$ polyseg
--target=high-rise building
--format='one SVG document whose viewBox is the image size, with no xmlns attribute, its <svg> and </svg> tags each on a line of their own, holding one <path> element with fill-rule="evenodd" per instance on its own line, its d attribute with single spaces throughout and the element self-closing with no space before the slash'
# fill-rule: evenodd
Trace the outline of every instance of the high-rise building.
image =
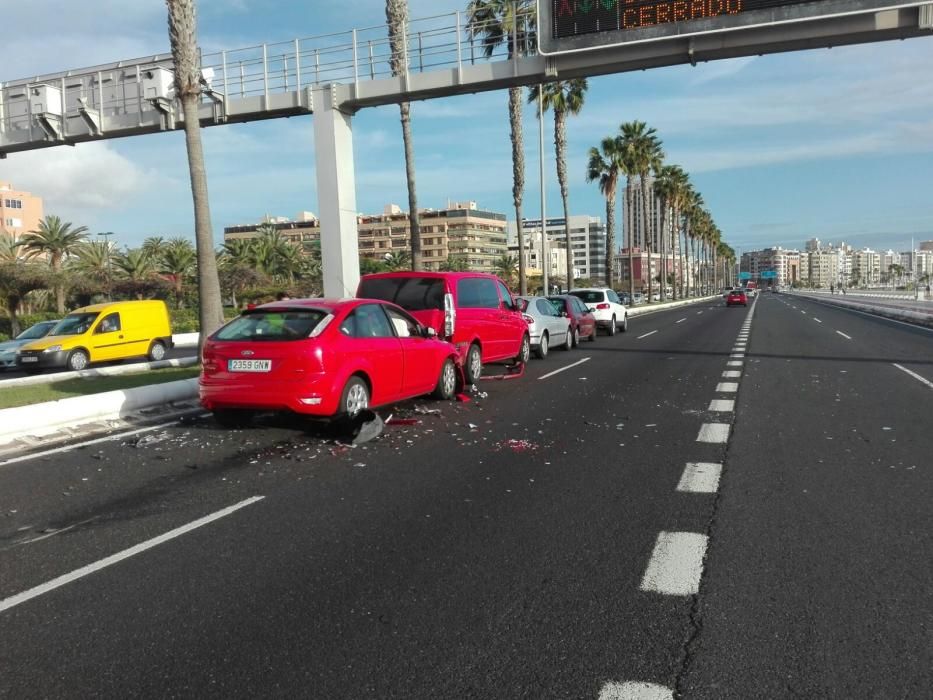
<svg viewBox="0 0 933 700">
<path fill-rule="evenodd" d="M 605 284 L 606 248 L 606 228 L 599 217 L 584 215 L 571 215 L 570 220 L 570 237 L 575 279 L 589 279 L 598 284 Z M 546 227 L 550 250 L 565 248 L 565 218 L 548 218 Z M 528 241 L 532 233 L 536 233 L 539 247 L 540 243 L 541 219 L 523 219 L 524 238 Z M 510 249 L 517 256 L 517 229 L 514 221 L 509 221 L 508 225 Z M 566 258 L 562 267 L 555 275 L 562 278 L 566 276 Z"/>
<path fill-rule="evenodd" d="M 37 229 L 44 216 L 42 198 L 23 191 L 15 190 L 10 183 L 0 182 L 0 235 L 11 237 L 15 242 L 24 234 Z"/>
<path fill-rule="evenodd" d="M 750 251 L 742 254 L 740 262 L 740 271 L 749 273 L 752 279 L 761 284 L 766 284 L 770 281 L 777 285 L 782 286 L 790 285 L 801 280 L 801 253 L 796 250 L 788 250 L 779 246 L 758 251 Z"/>
</svg>

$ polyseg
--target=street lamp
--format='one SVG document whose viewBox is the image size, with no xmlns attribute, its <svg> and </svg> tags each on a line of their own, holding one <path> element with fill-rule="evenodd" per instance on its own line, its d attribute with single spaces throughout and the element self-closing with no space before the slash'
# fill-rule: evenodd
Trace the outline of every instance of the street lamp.
<svg viewBox="0 0 933 700">
<path fill-rule="evenodd" d="M 115 233 L 109 230 L 108 232 L 100 232 L 96 235 L 100 237 L 104 237 L 106 252 L 107 284 L 108 296 L 108 300 L 112 301 L 112 286 L 111 263 L 110 247 L 109 238 L 111 236 Z"/>
</svg>

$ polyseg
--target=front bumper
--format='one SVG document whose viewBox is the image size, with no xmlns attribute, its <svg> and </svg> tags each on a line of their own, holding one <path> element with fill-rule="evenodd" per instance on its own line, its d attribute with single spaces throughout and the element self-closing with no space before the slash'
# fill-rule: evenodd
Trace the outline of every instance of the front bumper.
<svg viewBox="0 0 933 700">
<path fill-rule="evenodd" d="M 66 366 L 69 352 L 67 351 L 46 352 L 36 351 L 20 352 L 17 358 L 17 367 L 26 370 L 33 368 L 58 368 Z"/>
</svg>

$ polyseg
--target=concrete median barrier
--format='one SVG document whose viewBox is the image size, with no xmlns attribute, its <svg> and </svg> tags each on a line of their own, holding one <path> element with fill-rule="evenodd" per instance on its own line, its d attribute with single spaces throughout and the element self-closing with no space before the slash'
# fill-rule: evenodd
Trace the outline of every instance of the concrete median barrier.
<svg viewBox="0 0 933 700">
<path fill-rule="evenodd" d="M 829 297 L 822 295 L 794 292 L 792 296 L 801 297 L 830 306 L 850 309 L 873 315 L 929 328 L 933 328 L 933 307 L 929 311 L 912 309 L 877 303 L 872 303 L 864 299 L 856 301 L 838 297 Z"/>
</svg>

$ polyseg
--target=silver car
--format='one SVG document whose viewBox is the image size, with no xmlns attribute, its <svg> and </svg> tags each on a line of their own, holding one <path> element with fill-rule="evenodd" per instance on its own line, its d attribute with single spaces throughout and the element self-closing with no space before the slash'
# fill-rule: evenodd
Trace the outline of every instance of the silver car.
<svg viewBox="0 0 933 700">
<path fill-rule="evenodd" d="M 529 328 L 531 347 L 539 359 L 546 357 L 551 346 L 559 346 L 567 351 L 573 347 L 573 338 L 569 330 L 571 323 L 570 319 L 560 313 L 554 304 L 544 297 L 515 297 Z"/>
<path fill-rule="evenodd" d="M 17 369 L 16 357 L 18 349 L 28 343 L 46 336 L 59 321 L 56 320 L 38 322 L 22 332 L 14 339 L 0 343 L 0 370 L 5 369 Z"/>
</svg>

